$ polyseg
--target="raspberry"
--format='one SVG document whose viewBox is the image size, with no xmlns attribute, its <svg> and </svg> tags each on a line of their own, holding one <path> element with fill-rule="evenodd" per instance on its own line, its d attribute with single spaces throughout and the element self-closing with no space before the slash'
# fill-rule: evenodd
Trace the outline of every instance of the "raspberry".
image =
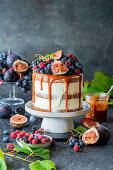
<svg viewBox="0 0 113 170">
<path fill-rule="evenodd" d="M 35 132 L 35 134 L 41 133 L 42 132 L 38 130 L 38 131 Z"/>
<path fill-rule="evenodd" d="M 40 140 L 40 141 L 44 138 L 43 135 L 39 135 L 41 136 L 38 136 L 38 140 Z"/>
<path fill-rule="evenodd" d="M 37 144 L 39 142 L 35 139 L 33 139 L 32 142 L 32 144 Z"/>
<path fill-rule="evenodd" d="M 69 57 L 69 58 L 73 56 L 73 54 L 68 54 L 67 57 Z"/>
<path fill-rule="evenodd" d="M 46 143 L 47 142 L 50 142 L 50 138 L 45 138 Z"/>
<path fill-rule="evenodd" d="M 77 153 L 80 149 L 81 148 L 77 145 L 76 146 L 75 144 L 74 149 Z"/>
<path fill-rule="evenodd" d="M 30 137 L 29 135 L 28 140 L 30 143 L 33 139 L 33 137 L 31 136 Z"/>
<path fill-rule="evenodd" d="M 49 64 L 52 62 L 50 58 L 48 61 L 45 61 Z"/>
<path fill-rule="evenodd" d="M 1 86 L 4 82 L 2 79 L 0 82 L 0 84 Z"/>
<path fill-rule="evenodd" d="M 44 133 L 44 128 L 40 128 L 39 131 L 42 133 Z"/>
<path fill-rule="evenodd" d="M 24 135 L 29 136 L 31 135 L 31 133 L 27 133 Z"/>
<path fill-rule="evenodd" d="M 55 141 L 53 139 L 51 142 L 51 145 L 55 145 Z"/>
<path fill-rule="evenodd" d="M 8 144 L 7 147 L 9 149 L 14 149 L 15 148 L 13 144 Z"/>
<path fill-rule="evenodd" d="M 5 74 L 7 70 L 5 67 L 2 71 L 2 74 Z"/>
<path fill-rule="evenodd" d="M 80 72 L 76 67 L 75 72 L 75 74 L 79 74 Z"/>
<path fill-rule="evenodd" d="M 16 130 L 15 133 L 18 134 L 21 132 L 18 130 Z"/>
<path fill-rule="evenodd" d="M 27 132 L 23 131 L 20 133 L 22 136 L 23 137 L 27 134 L 25 133 Z"/>
<path fill-rule="evenodd" d="M 38 68 L 38 66 L 34 66 L 33 69 L 34 70 Z"/>
<path fill-rule="evenodd" d="M 41 141 L 41 143 L 47 143 L 47 142 L 44 137 Z"/>
<path fill-rule="evenodd" d="M 46 66 L 42 61 L 39 65 L 40 68 L 42 69 L 46 67 Z"/>
<path fill-rule="evenodd" d="M 13 131 L 10 135 L 11 138 L 16 138 L 17 136 L 18 135 L 14 132 Z"/>
<path fill-rule="evenodd" d="M 65 64 L 66 66 L 70 66 L 72 64 L 68 61 L 66 61 Z"/>
<path fill-rule="evenodd" d="M 19 134 L 17 135 L 17 139 L 19 139 L 23 137 L 21 136 L 23 135 Z"/>
</svg>

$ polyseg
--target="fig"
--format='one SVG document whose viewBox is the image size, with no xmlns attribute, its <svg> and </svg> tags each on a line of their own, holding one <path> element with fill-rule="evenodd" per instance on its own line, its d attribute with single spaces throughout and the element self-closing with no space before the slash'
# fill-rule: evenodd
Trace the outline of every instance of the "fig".
<svg viewBox="0 0 113 170">
<path fill-rule="evenodd" d="M 7 82 L 16 82 L 19 78 L 18 74 L 14 71 L 14 70 L 10 69 L 6 71 L 4 75 L 4 81 Z"/>
<path fill-rule="evenodd" d="M 10 117 L 11 113 L 12 115 L 12 110 L 10 106 L 7 104 L 0 104 L 0 118 L 6 118 Z"/>
<path fill-rule="evenodd" d="M 20 60 L 16 60 L 13 64 L 14 71 L 18 73 L 25 72 L 27 71 L 29 67 L 27 62 Z"/>
<path fill-rule="evenodd" d="M 53 74 L 56 75 L 66 74 L 68 71 L 69 70 L 65 64 L 61 61 L 55 61 L 52 65 L 51 69 L 52 69 Z"/>
<path fill-rule="evenodd" d="M 8 68 L 12 67 L 14 62 L 17 60 L 21 60 L 21 57 L 15 54 L 12 54 L 10 49 L 8 52 L 7 61 L 6 59 L 7 66 Z"/>
<path fill-rule="evenodd" d="M 82 123 L 84 127 L 89 128 L 90 128 L 94 126 L 95 128 L 95 126 L 99 126 L 100 124 L 94 120 L 90 118 L 86 118 L 82 119 L 81 123 Z"/>
<path fill-rule="evenodd" d="M 55 52 L 53 58 L 56 59 L 60 59 L 61 58 L 63 54 L 63 50 L 59 50 L 61 51 L 57 51 L 56 54 Z"/>
<path fill-rule="evenodd" d="M 30 118 L 30 123 L 34 124 L 41 120 L 41 118 L 31 115 Z"/>
<path fill-rule="evenodd" d="M 97 144 L 99 140 L 99 134 L 98 130 L 94 127 L 93 127 L 89 129 L 85 132 L 84 133 L 82 137 L 83 142 L 87 145 L 92 144 L 90 145 Z"/>
<path fill-rule="evenodd" d="M 17 114 L 15 115 L 10 118 L 10 122 L 11 126 L 13 126 L 15 128 L 20 128 L 26 126 L 27 122 L 27 118 L 26 117 L 22 115 Z"/>
<path fill-rule="evenodd" d="M 106 144 L 109 140 L 111 136 L 111 133 L 109 129 L 104 126 L 100 125 L 101 126 L 96 126 L 97 131 L 98 130 L 100 138 L 99 139 L 99 143 L 102 144 Z"/>
</svg>

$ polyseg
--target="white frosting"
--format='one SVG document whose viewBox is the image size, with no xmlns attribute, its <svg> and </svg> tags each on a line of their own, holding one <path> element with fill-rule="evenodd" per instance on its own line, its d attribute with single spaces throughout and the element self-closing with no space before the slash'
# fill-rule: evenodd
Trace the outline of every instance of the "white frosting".
<svg viewBox="0 0 113 170">
<path fill-rule="evenodd" d="M 66 102 L 65 98 L 62 97 L 65 96 L 66 87 L 65 82 L 63 83 L 54 83 L 53 81 L 51 89 L 51 110 L 52 112 L 56 112 L 61 110 L 65 110 L 66 108 Z M 36 95 L 35 97 L 35 101 L 34 106 L 40 108 L 38 109 L 42 109 L 49 110 L 49 98 L 48 100 L 49 95 L 48 84 L 47 82 L 42 82 L 42 86 L 43 88 L 41 91 L 41 85 L 40 81 L 35 79 L 35 94 L 39 94 L 39 96 Z M 76 94 L 79 95 L 79 81 L 75 82 L 73 82 L 69 83 L 68 91 L 68 95 L 72 95 L 72 96 Z M 72 110 L 80 108 L 79 107 L 79 97 L 75 98 L 74 97 L 70 99 L 68 99 L 68 110 Z M 81 88 L 81 93 L 83 93 L 83 77 L 82 75 Z M 81 108 L 82 106 L 82 94 L 81 96 Z M 44 97 L 48 97 L 47 98 L 42 98 Z M 40 97 L 41 95 L 42 97 Z"/>
</svg>

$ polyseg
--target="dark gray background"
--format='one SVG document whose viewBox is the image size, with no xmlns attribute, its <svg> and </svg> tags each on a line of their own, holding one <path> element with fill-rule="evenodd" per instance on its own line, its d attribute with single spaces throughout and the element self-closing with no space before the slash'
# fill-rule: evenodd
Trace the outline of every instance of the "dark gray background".
<svg viewBox="0 0 113 170">
<path fill-rule="evenodd" d="M 108 75 L 113 76 L 113 69 L 112 65 L 113 61 L 113 0 L 0 0 L 0 50 L 2 51 L 11 48 L 13 52 L 18 54 L 31 62 L 33 59 L 33 54 L 38 53 L 44 54 L 48 53 L 52 53 L 58 50 L 63 49 L 65 54 L 72 53 L 77 56 L 80 61 L 84 67 L 84 79 L 93 79 L 95 71 L 101 71 Z"/>
</svg>

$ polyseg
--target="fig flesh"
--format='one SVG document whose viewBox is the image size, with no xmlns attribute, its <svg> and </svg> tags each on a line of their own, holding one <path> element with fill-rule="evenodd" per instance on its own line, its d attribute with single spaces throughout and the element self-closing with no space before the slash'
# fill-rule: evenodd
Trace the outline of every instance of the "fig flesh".
<svg viewBox="0 0 113 170">
<path fill-rule="evenodd" d="M 26 126 L 27 122 L 27 118 L 26 117 L 22 115 L 17 114 L 15 115 L 10 118 L 10 122 L 11 126 L 13 126 L 15 128 L 20 128 Z"/>
<path fill-rule="evenodd" d="M 54 54 L 53 58 L 56 59 L 60 59 L 61 58 L 63 54 L 63 50 L 59 51 L 58 51 Z"/>
<path fill-rule="evenodd" d="M 82 137 L 83 142 L 87 145 L 90 145 L 88 144 L 92 145 L 97 144 L 99 140 L 99 134 L 98 130 L 94 127 L 93 127 L 89 129 L 85 132 L 84 133 Z"/>
<path fill-rule="evenodd" d="M 55 61 L 52 66 L 51 68 L 54 75 L 59 75 L 66 74 L 68 71 L 69 70 L 65 64 L 61 61 Z"/>
<path fill-rule="evenodd" d="M 27 71 L 29 67 L 27 62 L 20 60 L 18 60 L 14 62 L 13 65 L 14 71 L 18 73 L 25 72 Z"/>
<path fill-rule="evenodd" d="M 15 54 L 12 54 L 10 49 L 8 52 L 7 61 L 6 59 L 7 66 L 8 68 L 12 67 L 14 62 L 17 60 L 21 60 L 21 57 Z"/>
<path fill-rule="evenodd" d="M 89 128 L 90 128 L 94 126 L 95 127 L 101 125 L 99 123 L 92 119 L 88 118 L 83 118 L 85 119 L 82 119 L 81 123 L 82 123 L 84 127 Z"/>
</svg>

